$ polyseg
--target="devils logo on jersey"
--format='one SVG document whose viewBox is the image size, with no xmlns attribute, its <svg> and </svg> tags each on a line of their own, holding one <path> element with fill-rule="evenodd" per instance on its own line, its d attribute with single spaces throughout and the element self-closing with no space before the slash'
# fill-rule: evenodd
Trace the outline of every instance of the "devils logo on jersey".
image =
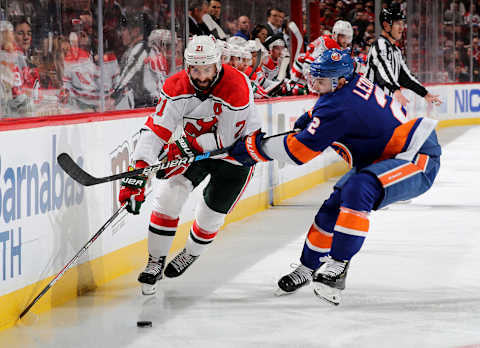
<svg viewBox="0 0 480 348">
<path fill-rule="evenodd" d="M 213 133 L 216 131 L 218 120 L 216 116 L 211 117 L 207 117 L 202 119 L 184 118 L 184 131 L 187 135 L 191 136 L 196 137 L 202 134 L 209 133 Z"/>
</svg>

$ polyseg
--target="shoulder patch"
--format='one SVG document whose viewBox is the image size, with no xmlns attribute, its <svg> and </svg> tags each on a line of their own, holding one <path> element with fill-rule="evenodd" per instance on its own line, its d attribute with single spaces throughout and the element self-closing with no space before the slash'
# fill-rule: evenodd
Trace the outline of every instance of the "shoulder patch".
<svg viewBox="0 0 480 348">
<path fill-rule="evenodd" d="M 249 102 L 249 85 L 245 75 L 236 69 L 228 65 L 223 65 L 224 72 L 222 77 L 218 84 L 216 84 L 211 93 L 214 98 L 222 99 L 229 107 L 237 109 L 242 109 L 248 106 Z"/>
<path fill-rule="evenodd" d="M 189 80 L 188 76 L 185 70 L 181 70 L 175 74 L 165 80 L 162 89 L 163 93 L 169 97 L 173 97 L 172 98 L 183 95 L 191 95 L 195 94 L 195 91 Z"/>
</svg>

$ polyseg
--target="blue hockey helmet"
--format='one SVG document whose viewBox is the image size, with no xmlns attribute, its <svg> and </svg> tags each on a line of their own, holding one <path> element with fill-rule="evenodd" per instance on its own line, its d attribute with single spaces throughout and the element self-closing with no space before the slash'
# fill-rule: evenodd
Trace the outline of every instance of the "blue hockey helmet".
<svg viewBox="0 0 480 348">
<path fill-rule="evenodd" d="M 348 51 L 344 50 L 334 49 L 325 50 L 322 55 L 317 58 L 310 66 L 310 72 L 308 77 L 310 89 L 315 92 L 314 81 L 315 79 L 330 78 L 332 82 L 332 90 L 335 90 L 338 84 L 338 80 L 342 77 L 349 81 L 354 77 L 354 63 Z"/>
</svg>

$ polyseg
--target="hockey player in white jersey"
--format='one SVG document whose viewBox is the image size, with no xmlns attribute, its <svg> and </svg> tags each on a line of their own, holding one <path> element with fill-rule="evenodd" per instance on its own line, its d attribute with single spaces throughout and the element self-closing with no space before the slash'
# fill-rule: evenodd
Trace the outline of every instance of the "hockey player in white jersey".
<svg viewBox="0 0 480 348">
<path fill-rule="evenodd" d="M 172 160 L 188 153 L 200 153 L 232 145 L 238 139 L 260 128 L 260 120 L 255 111 L 253 95 L 249 80 L 245 75 L 228 65 L 221 65 L 221 49 L 212 36 L 194 36 L 185 50 L 185 69 L 168 78 L 163 85 L 155 113 L 148 117 L 133 154 L 135 168 L 141 168 L 154 163 L 160 158 Z M 168 180 L 158 181 L 153 198 L 153 208 L 148 229 L 148 246 L 149 258 L 147 266 L 138 278 L 144 294 L 153 294 L 156 290 L 156 282 L 164 276 L 169 277 L 179 277 L 214 240 L 227 215 L 239 200 L 253 174 L 251 168 L 239 166 L 233 159 L 227 157 L 223 159 L 207 159 L 183 166 L 167 169 L 163 174 Z M 209 180 L 203 192 L 203 198 L 196 208 L 194 221 L 185 248 L 165 267 L 166 258 L 176 232 L 180 212 L 191 191 L 210 175 Z M 137 185 L 131 185 L 132 180 L 123 183 L 119 196 L 120 203 L 127 202 L 127 211 L 137 215 L 144 200 L 146 177 L 138 176 Z M 172 135 L 178 126 L 183 127 L 183 137 L 172 142 Z"/>
<path fill-rule="evenodd" d="M 168 58 L 172 53 L 170 47 L 172 38 L 170 30 L 162 29 L 157 29 L 152 31 L 148 37 L 148 46 L 149 50 L 147 58 L 145 60 L 145 65 L 143 73 L 144 86 L 153 100 L 158 99 L 163 84 L 167 77 L 169 70 Z"/>
</svg>

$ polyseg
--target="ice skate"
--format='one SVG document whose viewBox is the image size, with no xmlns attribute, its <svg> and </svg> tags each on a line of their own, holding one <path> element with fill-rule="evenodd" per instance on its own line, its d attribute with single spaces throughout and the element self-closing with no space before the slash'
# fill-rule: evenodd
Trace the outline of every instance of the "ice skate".
<svg viewBox="0 0 480 348">
<path fill-rule="evenodd" d="M 169 278 L 174 278 L 179 276 L 183 274 L 186 270 L 199 256 L 194 256 L 188 253 L 184 248 L 174 259 L 170 261 L 166 268 L 165 267 L 164 275 Z"/>
<path fill-rule="evenodd" d="M 331 304 L 338 305 L 341 303 L 341 291 L 345 289 L 345 285 L 346 277 L 349 265 L 349 261 L 338 261 L 329 257 L 326 261 L 313 276 L 314 294 L 324 301 Z"/>
<path fill-rule="evenodd" d="M 158 258 L 149 255 L 149 259 L 146 267 L 144 271 L 139 274 L 138 280 L 141 284 L 142 290 L 142 295 L 151 295 L 155 294 L 156 290 L 156 285 L 158 280 L 162 279 L 162 272 L 165 265 L 165 255 Z"/>
<path fill-rule="evenodd" d="M 280 296 L 292 294 L 302 287 L 310 284 L 312 278 L 313 270 L 303 265 L 298 265 L 292 264 L 293 267 L 297 266 L 294 271 L 282 277 L 278 282 L 278 288 L 275 292 L 275 295 Z"/>
</svg>

